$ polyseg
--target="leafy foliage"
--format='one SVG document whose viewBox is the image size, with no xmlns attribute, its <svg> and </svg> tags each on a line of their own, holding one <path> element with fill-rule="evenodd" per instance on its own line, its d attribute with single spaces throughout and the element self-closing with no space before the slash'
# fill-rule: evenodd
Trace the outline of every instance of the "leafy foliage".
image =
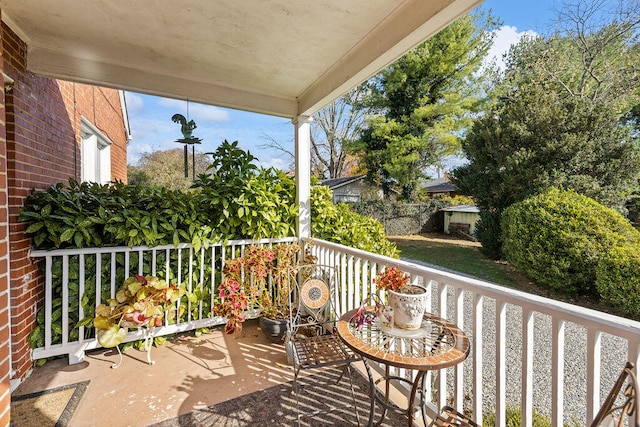
<svg viewBox="0 0 640 427">
<path fill-rule="evenodd" d="M 522 426 L 521 410 L 519 407 L 508 405 L 506 409 L 506 427 L 518 427 Z M 552 424 L 550 419 L 534 409 L 533 411 L 532 424 L 535 427 L 551 427 Z M 496 425 L 496 416 L 495 412 L 489 412 L 483 418 L 483 427 L 491 427 Z"/>
<path fill-rule="evenodd" d="M 496 79 L 492 92 L 499 101 L 475 123 L 462 145 L 463 151 L 470 163 L 454 171 L 454 182 L 462 192 L 473 196 L 481 210 L 481 219 L 477 229 L 485 253 L 496 258 L 500 256 L 500 214 L 506 207 L 549 186 L 571 188 L 621 212 L 627 200 L 636 187 L 640 164 L 634 136 L 624 124 L 624 118 L 633 120 L 633 109 L 638 103 L 638 85 L 640 81 L 635 65 L 640 55 L 639 44 L 640 9 L 636 2 L 617 2 L 578 0 L 563 5 L 558 12 L 556 32 L 550 35 L 523 39 L 510 50 L 506 58 L 506 71 Z"/>
<path fill-rule="evenodd" d="M 297 206 L 295 202 L 295 182 L 281 171 L 274 169 L 260 169 L 253 163 L 256 158 L 239 148 L 237 141 L 232 143 L 224 141 L 214 153 L 212 166 L 215 170 L 215 174 L 200 174 L 193 187 L 199 191 L 199 212 L 202 217 L 207 219 L 207 225 L 213 229 L 224 239 L 282 237 L 293 235 L 295 231 L 295 219 L 297 215 Z"/>
<path fill-rule="evenodd" d="M 477 225 L 478 235 L 485 253 L 496 258 L 500 256 L 500 215 L 505 208 L 549 186 L 569 188 L 593 198 L 602 204 L 623 211 L 626 199 L 635 185 L 640 165 L 638 149 L 628 127 L 621 126 L 617 114 L 606 104 L 593 105 L 586 100 L 560 97 L 552 92 L 531 89 L 505 101 L 501 108 L 477 120 L 463 143 L 463 150 L 470 163 L 453 171 L 453 181 L 463 193 L 471 195 L 481 210 L 481 219 Z"/>
<path fill-rule="evenodd" d="M 183 148 L 177 148 L 169 150 L 151 152 L 143 154 L 136 165 L 129 165 L 127 169 L 129 184 L 136 185 L 159 186 L 172 190 L 188 191 L 193 182 L 193 159 L 195 158 L 195 168 L 196 174 L 204 173 L 211 164 L 210 155 L 195 151 L 195 157 L 191 146 L 187 151 L 187 167 L 189 177 L 185 177 L 184 152 Z"/>
<path fill-rule="evenodd" d="M 617 308 L 627 315 L 637 319 L 640 318 L 640 245 L 635 244 L 615 247 L 602 256 L 596 270 L 596 285 L 600 295 L 604 301 Z"/>
<path fill-rule="evenodd" d="M 93 324 L 97 331 L 96 336 L 100 345 L 106 348 L 114 347 L 120 344 L 126 336 L 128 328 L 133 328 L 161 326 L 166 315 L 167 322 L 176 317 L 176 301 L 186 293 L 184 285 L 179 286 L 169 284 L 155 276 L 141 276 L 137 275 L 127 278 L 114 298 L 109 299 L 107 304 L 100 304 L 95 310 L 96 316 L 93 320 Z"/>
<path fill-rule="evenodd" d="M 619 213 L 573 191 L 563 191 L 553 188 L 515 204 L 504 211 L 502 224 L 503 234 L 503 250 L 506 258 L 520 271 L 541 285 L 569 294 L 597 296 L 596 283 L 596 269 L 602 256 L 616 247 L 631 244 L 640 244 L 640 233 Z"/>
<path fill-rule="evenodd" d="M 398 254 L 397 247 L 386 238 L 383 226 L 377 220 L 352 212 L 346 203 L 333 204 L 331 191 L 327 186 L 315 185 L 311 189 L 311 214 L 312 220 L 311 225 L 312 235 L 317 238 L 328 240 L 333 242 L 384 255 L 397 258 Z"/>
<path fill-rule="evenodd" d="M 412 201 L 424 168 L 429 165 L 438 164 L 443 156 L 459 151 L 459 135 L 471 124 L 473 113 L 478 111 L 487 97 L 482 88 L 483 75 L 479 70 L 492 42 L 492 30 L 496 24 L 491 16 L 476 15 L 462 17 L 398 60 L 368 83 L 371 95 L 367 102 L 380 114 L 370 119 L 361 136 L 360 144 L 352 148 L 361 152 L 370 180 L 380 182 L 387 188 L 396 184 L 400 189 L 405 200 Z"/>
<path fill-rule="evenodd" d="M 214 156 L 215 175 L 200 174 L 195 191 L 187 193 L 155 186 L 127 185 L 117 182 L 109 186 L 71 181 L 67 184 L 57 183 L 45 191 L 33 192 L 27 199 L 20 215 L 20 221 L 30 222 L 25 232 L 33 236 L 35 248 L 42 249 L 145 245 L 150 247 L 187 241 L 192 243 L 196 251 L 217 241 L 239 238 L 282 237 L 294 234 L 297 209 L 294 181 L 281 172 L 270 169 L 260 169 L 253 165 L 254 157 L 237 148 L 237 144 L 224 141 Z M 189 266 L 188 251 L 167 253 L 160 251 L 153 256 L 149 253 L 140 258 L 137 252 L 130 253 L 127 261 L 123 253 L 119 253 L 112 259 L 109 255 L 83 256 L 84 271 L 80 271 L 80 256 L 68 256 L 69 341 L 77 340 L 81 334 L 89 340 L 95 334 L 91 328 L 96 298 L 96 279 L 100 280 L 100 301 L 107 301 L 111 296 L 110 283 L 111 271 L 116 271 L 116 283 L 125 282 L 124 271 L 132 265 L 141 265 L 144 272 L 158 271 L 158 278 L 169 283 L 194 283 L 193 288 L 180 299 L 180 319 L 195 318 L 211 311 L 211 296 L 220 294 L 212 286 L 212 268 L 221 269 L 222 261 L 218 252 L 213 260 L 210 252 L 194 259 L 195 265 Z M 347 209 L 333 205 L 329 190 L 319 193 L 321 202 L 325 207 L 313 221 L 315 230 L 320 230 L 319 237 L 347 244 L 357 242 L 360 248 L 387 254 L 398 254 L 394 246 L 387 240 L 379 222 L 352 213 Z M 52 257 L 52 344 L 62 341 L 63 257 Z M 44 309 L 37 313 L 37 325 L 28 337 L 32 348 L 44 347 Z M 164 277 L 166 263 L 181 266 L 181 271 L 171 271 L 168 277 Z M 332 224 L 340 227 L 319 224 L 325 214 L 331 218 Z M 79 301 L 81 275 L 84 280 L 83 298 Z M 221 283 L 220 274 L 215 272 L 214 283 Z M 205 278 L 205 283 L 200 283 L 200 270 Z"/>
</svg>

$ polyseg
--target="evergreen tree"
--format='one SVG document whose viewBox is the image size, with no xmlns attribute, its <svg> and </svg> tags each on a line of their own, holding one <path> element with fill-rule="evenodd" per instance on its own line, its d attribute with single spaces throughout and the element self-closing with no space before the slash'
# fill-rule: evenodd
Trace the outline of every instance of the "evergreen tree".
<svg viewBox="0 0 640 427">
<path fill-rule="evenodd" d="M 478 112 L 487 99 L 483 86 L 484 76 L 479 72 L 492 41 L 492 30 L 497 24 L 490 15 L 474 15 L 461 18 L 401 58 L 366 84 L 370 95 L 365 102 L 378 113 L 370 118 L 355 149 L 360 151 L 370 180 L 381 182 L 387 189 L 393 185 L 401 189 L 404 199 L 412 200 L 425 167 L 439 164 L 443 156 L 457 152 L 459 148 L 459 137 L 470 124 L 474 113 Z"/>
</svg>

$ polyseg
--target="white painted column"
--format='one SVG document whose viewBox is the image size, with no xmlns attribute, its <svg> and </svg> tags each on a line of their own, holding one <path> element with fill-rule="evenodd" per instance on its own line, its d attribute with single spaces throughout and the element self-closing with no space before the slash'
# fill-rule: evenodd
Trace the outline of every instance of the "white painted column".
<svg viewBox="0 0 640 427">
<path fill-rule="evenodd" d="M 309 238 L 311 235 L 311 215 L 310 196 L 311 174 L 310 168 L 311 164 L 310 159 L 310 123 L 312 118 L 308 116 L 298 116 L 293 122 L 295 126 L 295 170 L 296 192 L 296 199 L 299 209 L 299 213 L 296 228 L 298 238 Z"/>
</svg>

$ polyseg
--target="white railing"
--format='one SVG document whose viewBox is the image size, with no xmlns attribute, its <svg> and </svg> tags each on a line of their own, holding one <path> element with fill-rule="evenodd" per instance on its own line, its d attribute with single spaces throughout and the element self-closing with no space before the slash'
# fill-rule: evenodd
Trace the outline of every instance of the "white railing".
<svg viewBox="0 0 640 427">
<path fill-rule="evenodd" d="M 483 281 L 408 262 L 377 255 L 321 240 L 312 240 L 309 247 L 320 263 L 339 266 L 341 274 L 341 306 L 343 312 L 355 308 L 368 293 L 376 291 L 370 279 L 384 266 L 397 266 L 411 274 L 413 282 L 424 284 L 430 291 L 429 310 L 455 323 L 465 331 L 472 343 L 471 355 L 463 364 L 428 375 L 428 395 L 432 396 L 431 411 L 448 403 L 460 410 L 472 411 L 474 419 L 482 426 L 483 417 L 489 412 L 495 413 L 497 426 L 505 426 L 507 406 L 521 407 L 522 426 L 532 426 L 534 410 L 550 418 L 553 426 L 576 422 L 581 426 L 592 419 L 627 360 L 640 364 L 640 322 L 619 317 L 507 288 Z"/>
<path fill-rule="evenodd" d="M 497 426 L 505 426 L 507 405 L 520 407 L 523 426 L 531 426 L 535 410 L 551 418 L 554 427 L 575 421 L 582 425 L 593 418 L 606 394 L 627 360 L 640 364 L 640 322 L 635 321 L 506 288 L 483 281 L 408 262 L 377 255 L 321 240 L 312 240 L 308 246 L 319 263 L 338 266 L 341 278 L 340 310 L 344 312 L 357 307 L 364 297 L 375 290 L 371 280 L 381 268 L 396 265 L 411 274 L 413 282 L 424 284 L 430 291 L 429 306 L 431 311 L 455 323 L 465 331 L 472 343 L 471 355 L 462 365 L 426 375 L 428 394 L 431 398 L 431 411 L 449 403 L 460 410 L 471 411 L 479 424 L 488 412 L 495 413 Z M 42 344 L 32 351 L 33 360 L 67 354 L 71 363 L 83 361 L 85 351 L 100 348 L 89 327 L 74 327 L 85 315 L 83 307 L 93 307 L 114 296 L 123 280 L 133 274 L 157 275 L 174 283 L 184 283 L 189 291 L 201 293 L 197 302 L 178 301 L 185 309 L 185 314 L 177 322 L 153 329 L 156 336 L 223 324 L 225 319 L 211 315 L 217 285 L 222 279 L 221 272 L 224 260 L 240 255 L 252 241 L 231 241 L 196 251 L 189 244 L 155 247 L 119 247 L 45 251 L 33 251 L 30 256 L 44 259 L 45 279 L 45 296 L 38 327 L 44 329 Z M 259 244 L 297 242 L 296 238 L 260 240 Z M 143 331 L 129 332 L 126 342 L 144 338 Z"/>
<path fill-rule="evenodd" d="M 95 307 L 110 298 L 114 298 L 124 279 L 134 274 L 147 275 L 156 275 L 172 283 L 180 284 L 184 283 L 187 290 L 199 296 L 193 303 L 184 297 L 175 304 L 184 308 L 184 314 L 170 323 L 165 320 L 165 325 L 153 329 L 153 336 L 167 335 L 226 323 L 225 319 L 211 314 L 215 299 L 217 286 L 222 280 L 222 270 L 225 260 L 241 255 L 247 245 L 254 244 L 297 243 L 297 237 L 279 239 L 266 239 L 258 241 L 238 240 L 215 244 L 197 251 L 189 244 L 170 245 L 153 247 L 114 247 L 54 250 L 49 251 L 35 250 L 30 253 L 32 258 L 43 258 L 45 285 L 44 306 L 39 310 L 37 330 L 45 337 L 39 340 L 41 344 L 32 351 L 32 360 L 67 354 L 71 363 L 82 362 L 86 351 L 100 347 L 94 336 L 92 327 L 75 326 L 86 315 L 84 307 L 89 307 L 91 317 Z M 144 330 L 130 331 L 124 342 L 144 339 Z"/>
</svg>

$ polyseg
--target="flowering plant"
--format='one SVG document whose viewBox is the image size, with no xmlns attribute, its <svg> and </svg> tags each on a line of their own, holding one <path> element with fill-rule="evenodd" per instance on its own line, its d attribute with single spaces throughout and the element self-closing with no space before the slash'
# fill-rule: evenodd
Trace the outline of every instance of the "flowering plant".
<svg viewBox="0 0 640 427">
<path fill-rule="evenodd" d="M 263 316 L 275 319 L 284 319 L 288 317 L 289 301 L 292 289 L 292 281 L 298 271 L 295 256 L 301 248 L 294 244 L 280 244 L 270 247 L 249 246 L 245 250 L 243 256 L 227 260 L 223 269 L 224 278 L 218 289 L 220 301 L 213 307 L 212 312 L 227 319 L 225 330 L 227 334 L 242 330 L 242 324 L 246 319 L 247 308 L 259 308 Z"/>
<path fill-rule="evenodd" d="M 410 275 L 402 271 L 397 267 L 391 267 L 379 272 L 374 280 L 374 282 L 379 289 L 391 290 L 404 293 L 409 284 L 410 279 Z"/>
<path fill-rule="evenodd" d="M 126 336 L 128 328 L 132 328 L 162 326 L 164 317 L 169 321 L 175 318 L 176 312 L 176 301 L 186 293 L 184 285 L 179 286 L 169 284 L 155 276 L 134 275 L 125 280 L 120 290 L 116 293 L 116 297 L 108 300 L 107 304 L 100 304 L 95 310 L 93 324 L 96 329 L 96 337 L 101 346 L 108 348 L 114 347 L 120 344 Z"/>
</svg>

